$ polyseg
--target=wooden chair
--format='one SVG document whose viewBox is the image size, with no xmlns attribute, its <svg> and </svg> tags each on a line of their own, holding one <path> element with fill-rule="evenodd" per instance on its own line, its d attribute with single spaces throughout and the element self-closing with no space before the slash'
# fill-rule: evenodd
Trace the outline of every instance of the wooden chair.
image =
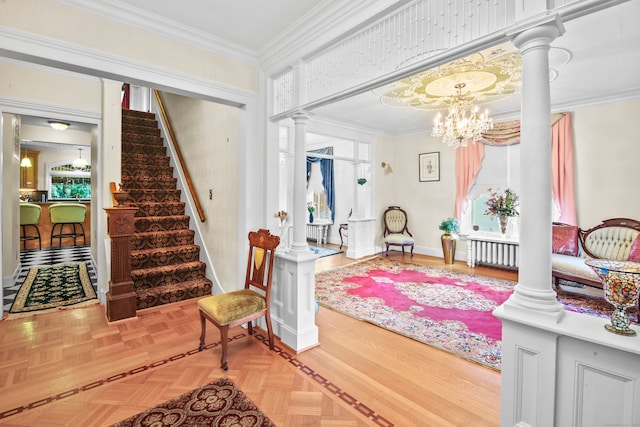
<svg viewBox="0 0 640 427">
<path fill-rule="evenodd" d="M 411 257 L 413 257 L 414 245 L 414 240 L 407 226 L 408 222 L 406 211 L 397 206 L 389 206 L 383 215 L 385 229 L 383 235 L 386 248 L 386 255 L 388 258 L 389 246 L 400 246 L 404 255 L 404 247 L 411 247 Z"/>
<path fill-rule="evenodd" d="M 280 240 L 279 236 L 271 235 L 267 229 L 261 229 L 257 232 L 250 232 L 248 236 L 250 244 L 246 274 L 245 284 L 243 289 L 203 298 L 198 301 L 201 324 L 201 332 L 199 350 L 204 348 L 205 342 L 206 320 L 210 321 L 220 330 L 222 351 L 221 362 L 221 369 L 227 370 L 228 355 L 227 350 L 229 329 L 247 322 L 249 334 L 253 334 L 252 321 L 264 316 L 266 320 L 269 344 L 269 348 L 273 351 L 274 345 L 270 312 L 270 297 L 275 248 L 279 245 Z M 257 288 L 260 292 L 254 291 L 251 287 Z"/>
</svg>

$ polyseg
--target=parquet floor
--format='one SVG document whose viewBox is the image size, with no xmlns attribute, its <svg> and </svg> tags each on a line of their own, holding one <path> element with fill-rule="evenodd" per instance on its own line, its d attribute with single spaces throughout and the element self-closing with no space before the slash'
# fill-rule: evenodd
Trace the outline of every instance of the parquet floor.
<svg viewBox="0 0 640 427">
<path fill-rule="evenodd" d="M 289 353 L 276 342 L 277 350 L 271 353 L 264 342 L 264 333 L 248 336 L 242 328 L 233 329 L 227 373 L 219 369 L 218 331 L 210 326 L 207 330 L 208 349 L 197 352 L 199 329 L 196 299 L 141 311 L 136 318 L 107 323 L 102 305 L 92 306 L 0 322 L 0 426 L 102 426 L 114 423 L 222 376 L 230 377 L 278 426 L 441 426 L 498 426 L 500 373 L 363 322 L 321 307 L 317 318 L 320 334 L 320 346 L 297 355 Z M 481 267 L 470 269 L 460 261 L 446 268 L 515 280 L 517 273 Z M 341 254 L 317 260 L 317 271 L 352 262 Z M 406 255 L 404 261 L 444 267 L 441 259 L 417 255 L 412 260 Z"/>
</svg>

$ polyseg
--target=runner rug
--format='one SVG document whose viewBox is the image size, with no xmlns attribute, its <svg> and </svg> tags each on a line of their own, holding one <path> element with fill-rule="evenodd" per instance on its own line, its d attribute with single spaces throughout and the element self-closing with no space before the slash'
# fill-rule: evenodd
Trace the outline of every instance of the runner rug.
<svg viewBox="0 0 640 427">
<path fill-rule="evenodd" d="M 226 378 L 221 378 L 132 417 L 115 424 L 111 427 L 148 426 L 201 426 L 224 427 L 236 426 L 247 427 L 275 427 L 274 423 L 230 380 Z"/>
<path fill-rule="evenodd" d="M 501 322 L 491 312 L 505 301 L 513 291 L 516 282 L 454 272 L 447 270 L 410 264 L 384 258 L 377 257 L 372 259 L 316 274 L 316 298 L 320 304 L 358 319 L 366 321 L 497 370 L 501 369 Z M 592 297 L 569 293 L 563 293 L 558 297 L 568 310 L 604 317 L 610 316 L 613 308 L 602 298 Z"/>
<path fill-rule="evenodd" d="M 89 276 L 86 263 L 69 263 L 52 266 L 44 266 L 31 268 L 24 282 L 20 288 L 13 303 L 9 313 L 11 315 L 27 314 L 37 312 L 71 306 L 77 306 L 84 303 L 97 303 L 96 295 Z"/>
</svg>

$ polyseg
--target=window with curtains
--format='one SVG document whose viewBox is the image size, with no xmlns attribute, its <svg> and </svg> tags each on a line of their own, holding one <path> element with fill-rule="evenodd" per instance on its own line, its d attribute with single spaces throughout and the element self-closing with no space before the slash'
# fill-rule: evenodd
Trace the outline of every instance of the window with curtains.
<svg viewBox="0 0 640 427">
<path fill-rule="evenodd" d="M 314 207 L 314 218 L 323 219 L 334 222 L 335 218 L 334 210 L 335 202 L 334 171 L 333 159 L 325 157 L 333 155 L 333 147 L 327 147 L 319 149 L 307 151 L 307 204 L 312 203 Z"/>
</svg>

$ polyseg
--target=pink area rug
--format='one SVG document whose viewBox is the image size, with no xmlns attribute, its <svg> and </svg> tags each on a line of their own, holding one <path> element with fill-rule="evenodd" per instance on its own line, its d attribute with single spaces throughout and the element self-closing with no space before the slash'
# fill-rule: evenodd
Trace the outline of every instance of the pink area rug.
<svg viewBox="0 0 640 427">
<path fill-rule="evenodd" d="M 513 292 L 515 282 L 453 272 L 447 270 L 415 265 L 379 257 L 322 273 L 316 274 L 316 298 L 320 304 L 353 317 L 366 321 L 489 367 L 499 370 L 501 366 L 501 321 L 492 315 L 492 311 L 504 302 Z M 604 317 L 610 316 L 611 308 L 603 298 L 591 297 L 574 294 L 565 294 L 558 297 L 568 310 Z"/>
</svg>

